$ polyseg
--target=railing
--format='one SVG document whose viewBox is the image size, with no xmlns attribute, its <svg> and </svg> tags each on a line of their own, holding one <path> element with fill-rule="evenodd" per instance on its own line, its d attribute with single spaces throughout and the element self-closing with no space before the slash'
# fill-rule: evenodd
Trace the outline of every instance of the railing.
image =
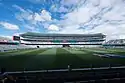
<svg viewBox="0 0 125 83">
<path fill-rule="evenodd" d="M 29 71 L 23 70 L 25 71 L 21 71 L 9 72 L 5 72 L 7 71 L 3 68 L 2 67 L 0 74 L 1 72 L 1 75 L 16 74 L 20 74 L 23 73 L 23 74 L 27 73 L 25 74 L 30 73 L 43 73 L 56 72 L 70 72 L 68 71 L 72 72 L 70 71 L 74 72 L 85 71 L 92 71 L 90 70 L 95 71 L 102 70 L 106 70 L 111 69 L 109 70 L 114 69 L 125 69 L 125 66 L 120 66 L 112 67 L 110 64 L 109 67 L 104 67 L 92 68 L 94 67 L 88 68 L 80 68 L 74 69 L 70 68 L 70 67 L 69 65 L 67 69 L 62 69 L 48 70 L 41 70 Z"/>
<path fill-rule="evenodd" d="M 48 80 L 53 82 L 56 81 L 60 81 L 57 83 L 61 82 L 59 83 L 63 82 L 61 83 L 68 82 L 81 82 L 85 83 L 87 82 L 91 82 L 104 81 L 102 82 L 107 83 L 107 81 L 118 81 L 117 83 L 121 83 L 123 82 L 119 82 L 120 80 L 125 81 L 125 66 L 111 67 L 109 64 L 109 67 L 91 68 L 93 67 L 89 68 L 73 69 L 72 69 L 69 65 L 67 69 L 51 70 L 46 70 L 30 71 L 25 71 L 9 72 L 1 72 L 1 77 L 4 77 L 1 79 L 9 79 L 13 77 L 14 79 L 15 77 L 14 83 L 22 83 L 18 81 L 21 81 L 25 83 L 33 83 L 30 81 L 42 81 L 40 82 L 48 81 Z M 18 79 L 15 78 L 16 76 Z M 38 82 L 33 82 L 36 83 Z"/>
</svg>

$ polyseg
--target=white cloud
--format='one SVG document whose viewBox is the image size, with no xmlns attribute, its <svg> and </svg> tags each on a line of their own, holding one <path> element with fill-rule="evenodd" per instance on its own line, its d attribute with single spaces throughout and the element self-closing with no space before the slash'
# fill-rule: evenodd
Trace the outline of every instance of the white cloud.
<svg viewBox="0 0 125 83">
<path fill-rule="evenodd" d="M 63 6 L 58 6 L 55 4 L 51 6 L 50 10 L 53 12 L 57 12 L 61 13 L 64 12 L 62 13 L 69 12 L 69 9 L 62 5 Z"/>
<path fill-rule="evenodd" d="M 12 36 L 10 36 L 0 35 L 0 39 L 8 40 L 12 40 Z"/>
<path fill-rule="evenodd" d="M 44 28 L 47 28 L 51 25 L 48 23 L 43 23 L 42 26 L 43 24 Z"/>
<path fill-rule="evenodd" d="M 27 24 L 25 26 L 24 24 L 24 29 L 25 27 L 28 31 L 29 32 L 39 32 L 39 28 L 33 27 L 35 26 L 31 26 Z"/>
<path fill-rule="evenodd" d="M 48 23 L 53 21 L 52 20 L 51 13 L 45 10 L 44 9 L 38 12 L 33 12 L 33 11 L 28 9 L 24 9 L 21 7 L 17 5 L 15 5 L 12 7 L 19 9 L 19 12 L 16 13 L 15 16 L 17 20 L 21 21 L 23 27 L 27 29 L 26 30 L 30 31 L 39 32 L 38 28 L 42 28 L 40 29 L 45 28 L 47 29 L 48 27 L 46 25 L 50 26 L 49 25 Z M 42 27 L 43 26 L 45 27 Z"/>
<path fill-rule="evenodd" d="M 36 21 L 51 21 L 51 16 L 49 12 L 45 10 L 42 10 L 40 14 L 39 13 L 35 13 L 34 18 Z"/>
<path fill-rule="evenodd" d="M 57 2 L 55 1 L 49 1 L 53 3 L 50 9 L 52 12 L 66 13 L 69 12 L 73 11 L 75 8 L 79 7 L 83 4 L 85 0 L 59 0 L 61 1 L 57 1 L 59 3 L 55 3 Z"/>
<path fill-rule="evenodd" d="M 11 6 L 13 7 L 20 10 L 20 11 L 25 12 L 26 12 L 23 8 L 15 4 Z"/>
<path fill-rule="evenodd" d="M 73 33 L 80 34 L 84 34 L 82 29 L 78 29 L 79 27 L 79 25 L 71 25 L 73 26 L 69 26 L 61 28 L 60 29 L 59 31 L 49 31 L 49 33 L 57 33 L 70 34 L 75 34 Z"/>
<path fill-rule="evenodd" d="M 89 14 L 89 10 L 91 9 L 87 8 L 80 8 L 78 11 L 76 10 L 72 12 L 65 15 L 64 18 L 65 20 L 66 18 L 66 22 L 69 23 L 69 21 L 71 25 L 75 23 L 76 24 L 84 23 L 85 22 L 90 19 Z"/>
<path fill-rule="evenodd" d="M 52 17 L 51 19 L 51 14 L 47 11 L 46 10 L 42 10 L 39 12 L 34 12 L 28 9 L 25 10 L 25 9 L 17 5 L 13 5 L 14 8 L 19 9 L 20 12 L 15 14 L 15 17 L 20 21 L 26 21 L 31 23 L 32 24 L 37 24 L 37 22 L 51 21 Z"/>
<path fill-rule="evenodd" d="M 34 13 L 30 10 L 26 10 L 19 6 L 16 6 L 20 8 L 18 8 L 20 12 L 16 13 L 15 16 L 19 21 L 24 21 L 25 20 L 29 21 L 33 21 L 33 19 Z"/>
<path fill-rule="evenodd" d="M 37 13 L 35 13 L 34 18 L 34 20 L 39 21 L 44 21 L 46 20 L 42 19 L 41 15 L 40 15 Z"/>
<path fill-rule="evenodd" d="M 107 39 L 109 40 L 110 39 L 121 38 L 125 38 L 125 20 L 125 11 L 122 10 L 125 10 L 125 5 L 123 1 L 121 0 L 86 0 L 86 3 L 85 3 L 81 6 L 61 17 L 64 19 L 60 21 L 60 26 L 63 26 L 63 29 L 60 30 L 59 33 L 83 33 L 81 34 L 90 33 L 102 33 L 107 35 Z M 75 3 L 73 2 L 69 2 L 70 4 Z M 70 31 L 72 32 L 69 32 Z"/>
<path fill-rule="evenodd" d="M 0 25 L 4 27 L 3 28 L 11 30 L 18 30 L 19 29 L 19 25 L 18 27 L 17 25 L 6 22 L 0 22 Z"/>
<path fill-rule="evenodd" d="M 23 33 L 14 33 L 13 36 L 18 36 Z"/>
<path fill-rule="evenodd" d="M 51 24 L 48 28 L 48 30 L 53 31 L 59 31 L 59 27 L 53 24 Z"/>
<path fill-rule="evenodd" d="M 73 5 L 77 5 L 75 4 L 81 3 L 79 2 L 83 0 L 61 0 L 61 4 L 64 5 L 68 6 Z"/>
<path fill-rule="evenodd" d="M 102 33 L 106 35 L 107 35 L 107 40 L 112 39 L 114 39 L 116 36 L 117 34 L 117 39 L 120 34 L 121 32 L 122 31 L 117 29 L 119 28 L 109 25 L 103 25 L 101 26 L 100 26 L 88 31 L 90 33 Z"/>
<path fill-rule="evenodd" d="M 41 14 L 44 20 L 45 19 L 47 21 L 51 21 L 51 16 L 49 12 L 45 10 L 43 10 L 42 9 Z"/>
<path fill-rule="evenodd" d="M 58 11 L 58 7 L 57 4 L 53 4 L 50 8 L 51 11 L 53 12 L 57 12 Z"/>
<path fill-rule="evenodd" d="M 68 8 L 67 8 L 63 6 L 59 7 L 59 8 L 57 12 L 68 12 L 69 11 Z"/>
<path fill-rule="evenodd" d="M 32 26 L 28 25 L 24 25 L 24 27 L 32 31 L 34 31 L 36 28 Z"/>
</svg>

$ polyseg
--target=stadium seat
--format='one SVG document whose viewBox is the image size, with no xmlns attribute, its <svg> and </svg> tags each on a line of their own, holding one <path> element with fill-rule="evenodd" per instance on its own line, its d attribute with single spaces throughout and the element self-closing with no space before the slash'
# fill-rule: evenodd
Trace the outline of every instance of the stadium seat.
<svg viewBox="0 0 125 83">
<path fill-rule="evenodd" d="M 96 80 L 96 82 L 94 83 L 106 83 L 106 81 L 104 80 Z"/>
<path fill-rule="evenodd" d="M 17 83 L 13 80 L 7 80 L 3 83 Z"/>
<path fill-rule="evenodd" d="M 120 80 L 121 79 L 110 79 L 106 82 L 109 83 L 121 83 Z"/>
<path fill-rule="evenodd" d="M 16 80 L 16 83 L 27 83 L 27 80 Z"/>
<path fill-rule="evenodd" d="M 1 79 L 0 82 L 1 83 L 3 83 Z"/>
<path fill-rule="evenodd" d="M 119 83 L 125 83 L 125 78 L 121 78 L 119 81 Z"/>
<path fill-rule="evenodd" d="M 13 50 L 21 49 L 25 49 L 36 48 L 34 46 L 24 45 L 20 45 L 22 44 L 18 45 L 0 45 L 0 52 L 3 52 Z"/>
</svg>

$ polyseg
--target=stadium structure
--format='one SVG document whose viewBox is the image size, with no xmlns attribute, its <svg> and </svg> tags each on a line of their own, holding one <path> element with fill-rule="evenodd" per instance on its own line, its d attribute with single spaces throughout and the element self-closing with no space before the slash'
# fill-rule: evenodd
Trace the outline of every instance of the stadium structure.
<svg viewBox="0 0 125 83">
<path fill-rule="evenodd" d="M 36 46 L 37 48 L 42 47 L 98 47 L 102 46 L 102 44 L 105 40 L 106 35 L 102 34 L 103 33 L 93 34 L 54 34 L 50 33 L 52 34 L 48 34 L 36 33 L 28 32 L 23 34 L 22 35 L 21 33 L 19 37 L 14 37 L 15 40 L 19 40 L 21 44 Z"/>
<path fill-rule="evenodd" d="M 106 42 L 106 35 L 102 34 L 103 33 L 91 34 L 54 34 L 50 33 L 46 34 L 40 33 L 26 32 L 28 33 L 21 34 L 18 36 L 13 36 L 13 40 L 1 37 L 0 40 L 0 66 L 1 70 L 0 75 L 0 83 L 50 83 L 50 81 L 54 83 L 107 83 L 124 83 L 125 81 L 125 65 L 124 67 L 125 61 L 125 49 L 123 49 L 125 46 L 125 40 L 123 39 L 110 40 Z M 49 47 L 55 47 L 53 48 L 47 48 Z"/>
</svg>

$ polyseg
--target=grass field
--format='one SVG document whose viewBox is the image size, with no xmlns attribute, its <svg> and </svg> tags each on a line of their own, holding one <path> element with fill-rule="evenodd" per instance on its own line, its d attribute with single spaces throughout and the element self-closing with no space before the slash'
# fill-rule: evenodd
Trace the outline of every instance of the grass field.
<svg viewBox="0 0 125 83">
<path fill-rule="evenodd" d="M 54 69 L 67 68 L 68 63 L 69 64 L 73 67 L 71 68 L 79 68 L 90 67 L 91 64 L 94 64 L 94 67 L 107 66 L 109 65 L 107 64 L 117 65 L 115 64 L 120 64 L 124 65 L 125 63 L 125 58 L 102 58 L 93 54 L 98 53 L 103 53 L 118 54 L 124 56 L 125 56 L 125 49 L 113 49 L 95 48 L 46 48 L 42 49 L 35 49 L 21 50 L 5 52 L 1 52 L 0 55 L 0 66 L 1 68 L 5 68 L 9 71 L 20 71 L 24 69 L 24 68 L 28 70 L 32 70 L 49 69 Z"/>
</svg>

